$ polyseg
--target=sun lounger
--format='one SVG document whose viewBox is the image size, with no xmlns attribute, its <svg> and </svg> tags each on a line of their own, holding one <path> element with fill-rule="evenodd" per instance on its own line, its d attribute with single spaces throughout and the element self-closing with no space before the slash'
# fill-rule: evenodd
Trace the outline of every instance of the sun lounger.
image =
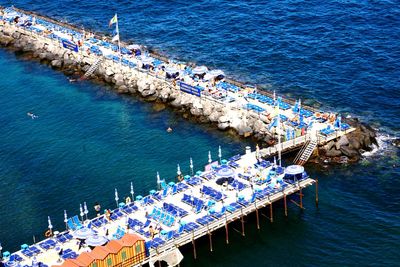
<svg viewBox="0 0 400 267">
<path fill-rule="evenodd" d="M 183 233 L 185 229 L 185 225 L 181 224 L 178 229 L 178 231 L 174 232 L 174 233 L 173 237 L 175 238 L 179 238 L 182 233 Z"/>
<path fill-rule="evenodd" d="M 151 241 L 151 247 L 154 248 L 158 248 L 158 247 L 163 245 L 164 243 L 165 245 L 165 241 L 162 239 L 158 237 L 157 237 L 152 240 Z"/>
<path fill-rule="evenodd" d="M 199 228 L 201 226 L 193 222 L 190 222 L 186 224 L 185 227 L 185 231 L 187 232 L 191 232 Z"/>
<path fill-rule="evenodd" d="M 235 202 L 234 202 L 232 203 L 226 207 L 227 211 L 231 212 L 232 213 L 241 208 L 243 207 L 239 204 Z"/>
</svg>

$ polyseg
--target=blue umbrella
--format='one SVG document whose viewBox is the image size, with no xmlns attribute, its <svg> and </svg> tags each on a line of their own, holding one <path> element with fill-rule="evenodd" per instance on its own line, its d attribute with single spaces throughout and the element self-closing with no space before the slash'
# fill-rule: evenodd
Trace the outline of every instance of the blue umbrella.
<svg viewBox="0 0 400 267">
<path fill-rule="evenodd" d="M 108 242 L 108 239 L 106 237 L 102 236 L 96 234 L 96 235 L 89 236 L 85 241 L 86 244 L 90 246 L 99 246 L 103 245 Z"/>
</svg>

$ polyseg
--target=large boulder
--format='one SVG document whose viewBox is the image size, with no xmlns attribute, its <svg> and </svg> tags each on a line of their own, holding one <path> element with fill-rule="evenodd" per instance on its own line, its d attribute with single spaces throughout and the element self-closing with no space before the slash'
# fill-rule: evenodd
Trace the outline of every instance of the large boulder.
<svg viewBox="0 0 400 267">
<path fill-rule="evenodd" d="M 344 136 L 341 136 L 337 142 L 335 144 L 336 149 L 339 150 L 341 146 L 345 146 L 349 144 L 349 141 L 346 135 L 342 135 Z"/>
<path fill-rule="evenodd" d="M 359 157 L 360 154 L 358 150 L 349 146 L 343 146 L 339 148 L 342 153 L 350 158 L 354 158 Z"/>
<path fill-rule="evenodd" d="M 218 125 L 218 129 L 223 130 L 227 130 L 225 129 L 229 128 L 229 123 L 227 122 L 219 122 Z"/>
<path fill-rule="evenodd" d="M 124 85 L 124 78 L 122 74 L 118 73 L 114 75 L 114 78 L 116 86 L 119 86 Z"/>
<path fill-rule="evenodd" d="M 400 148 L 400 138 L 398 138 L 393 140 L 392 141 L 392 145 Z"/>
<path fill-rule="evenodd" d="M 331 148 L 332 149 L 327 150 L 325 154 L 328 157 L 337 157 L 342 155 L 342 153 L 339 149 L 338 151 L 333 145 Z"/>
<path fill-rule="evenodd" d="M 11 44 L 14 40 L 14 38 L 13 37 L 2 34 L 0 34 L 0 43 L 5 46 L 7 46 Z"/>
<path fill-rule="evenodd" d="M 221 117 L 222 114 L 217 110 L 214 110 L 208 117 L 211 122 L 218 122 L 220 117 Z"/>
<path fill-rule="evenodd" d="M 51 66 L 57 68 L 61 68 L 62 66 L 62 61 L 58 59 L 55 59 L 51 61 Z"/>
</svg>

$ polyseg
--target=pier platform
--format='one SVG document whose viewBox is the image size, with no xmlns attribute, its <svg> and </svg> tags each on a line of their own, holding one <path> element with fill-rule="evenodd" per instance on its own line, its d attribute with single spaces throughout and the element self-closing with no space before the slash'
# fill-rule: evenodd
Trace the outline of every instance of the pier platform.
<svg viewBox="0 0 400 267">
<path fill-rule="evenodd" d="M 240 219 L 242 226 L 242 235 L 245 235 L 244 217 L 249 214 L 255 212 L 257 217 L 257 224 L 259 228 L 259 209 L 269 206 L 271 222 L 273 220 L 272 205 L 278 201 L 284 199 L 285 214 L 287 215 L 287 196 L 299 193 L 300 201 L 298 205 L 302 208 L 302 190 L 314 184 L 315 180 L 309 177 L 302 166 L 294 165 L 285 168 L 268 161 L 257 159 L 248 146 L 245 154 L 235 156 L 227 160 L 221 159 L 206 166 L 204 170 L 182 176 L 178 169 L 182 182 L 159 180 L 159 190 L 151 190 L 147 196 L 138 195 L 120 203 L 116 190 L 116 201 L 118 208 L 89 220 L 86 205 L 79 216 L 68 217 L 64 214 L 67 229 L 60 232 L 53 230 L 49 217 L 49 237 L 32 245 L 23 244 L 20 250 L 14 253 L 3 252 L 3 261 L 6 266 L 36 266 L 40 262 L 40 266 L 93 266 L 93 262 L 98 263 L 99 249 L 105 253 L 103 259 L 110 259 L 111 266 L 140 266 L 146 263 L 175 259 L 178 264 L 182 257 L 178 248 L 192 242 L 196 258 L 195 240 L 203 236 L 209 236 L 212 251 L 212 232 L 221 228 L 226 229 L 226 242 L 229 243 L 229 223 Z M 132 238 L 137 242 L 143 242 L 143 251 L 139 245 L 136 258 L 119 259 L 109 256 L 113 253 L 117 255 L 128 243 Z M 109 244 L 119 244 L 119 250 L 112 252 Z M 96 247 L 92 243 L 92 239 L 102 240 Z"/>
</svg>

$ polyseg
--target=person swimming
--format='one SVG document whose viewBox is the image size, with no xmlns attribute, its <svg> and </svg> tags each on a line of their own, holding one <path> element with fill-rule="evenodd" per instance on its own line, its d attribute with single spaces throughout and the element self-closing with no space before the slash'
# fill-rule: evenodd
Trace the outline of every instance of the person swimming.
<svg viewBox="0 0 400 267">
<path fill-rule="evenodd" d="M 39 118 L 38 117 L 38 116 L 30 112 L 28 112 L 27 115 L 33 119 Z"/>
</svg>

